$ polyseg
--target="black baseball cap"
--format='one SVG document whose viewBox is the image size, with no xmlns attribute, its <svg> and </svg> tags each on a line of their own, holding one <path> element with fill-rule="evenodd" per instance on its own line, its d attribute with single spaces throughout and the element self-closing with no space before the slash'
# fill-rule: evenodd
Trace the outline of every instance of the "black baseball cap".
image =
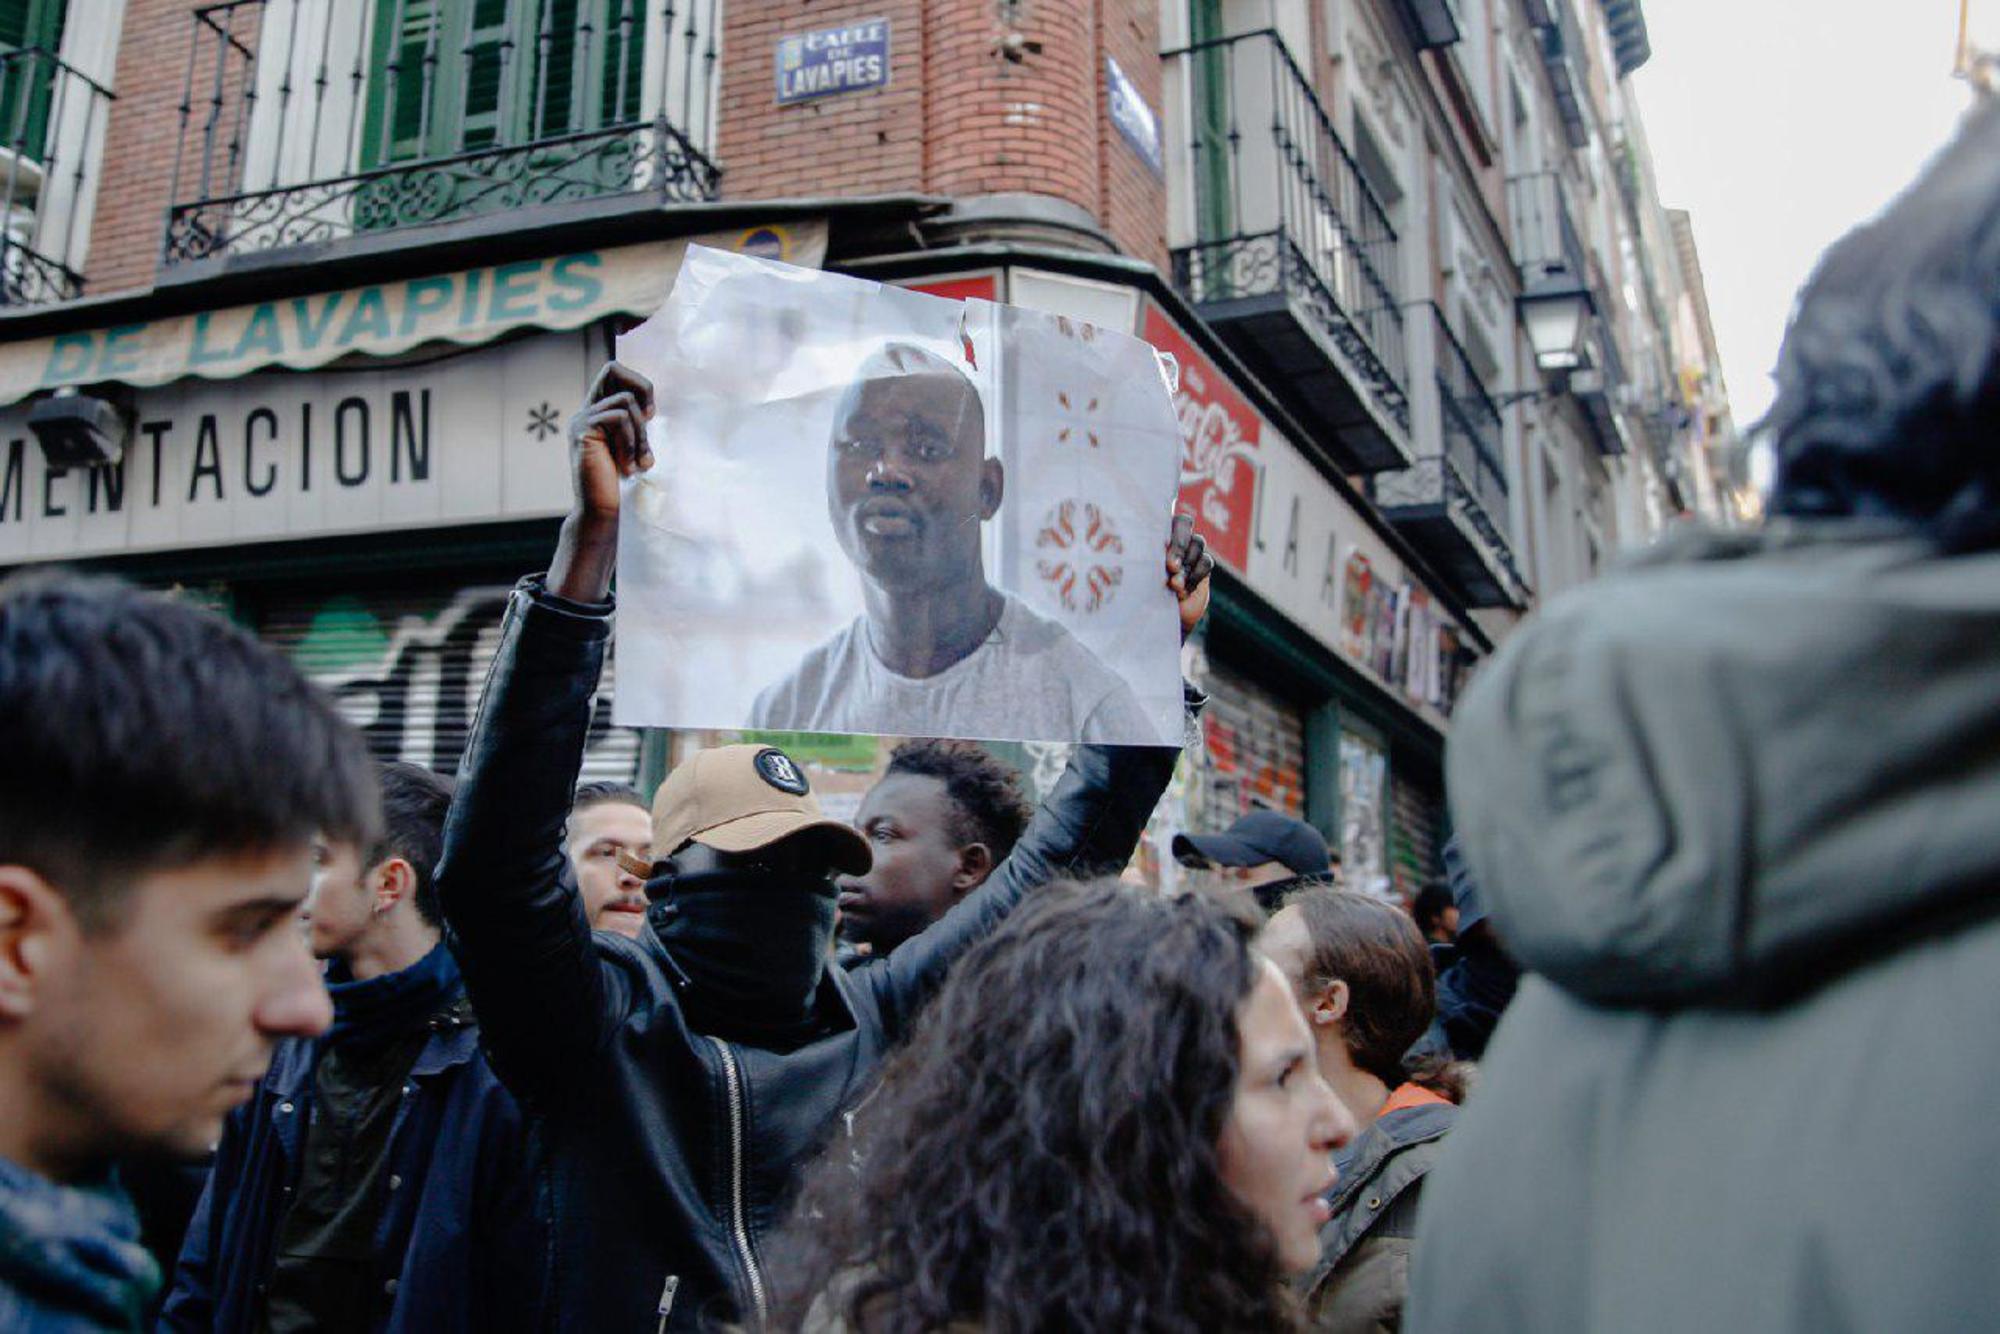
<svg viewBox="0 0 2000 1334">
<path fill-rule="evenodd" d="M 1222 833 L 1202 835 L 1176 834 L 1170 850 L 1178 861 L 1198 860 L 1229 867 L 1247 867 L 1275 861 L 1284 865 L 1296 875 L 1328 875 L 1332 868 L 1325 839 L 1309 824 L 1272 810 L 1260 809 L 1247 812 Z"/>
</svg>

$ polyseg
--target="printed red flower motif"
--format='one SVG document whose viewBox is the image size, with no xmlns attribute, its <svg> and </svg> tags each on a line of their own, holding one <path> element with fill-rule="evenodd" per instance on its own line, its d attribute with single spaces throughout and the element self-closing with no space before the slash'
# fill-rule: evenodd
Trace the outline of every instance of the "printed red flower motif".
<svg viewBox="0 0 2000 1334">
<path fill-rule="evenodd" d="M 1069 443 L 1075 433 L 1079 432 L 1093 449 L 1101 445 L 1100 437 L 1093 427 L 1100 404 L 1099 397 L 1091 396 L 1080 404 L 1067 391 L 1058 390 L 1056 396 L 1060 413 L 1073 424 L 1063 424 L 1056 437 L 1058 443 Z"/>
<path fill-rule="evenodd" d="M 1123 543 L 1113 524 L 1096 504 L 1068 498 L 1049 510 L 1034 543 L 1038 551 L 1048 553 L 1037 561 L 1038 576 L 1052 585 L 1064 609 L 1092 614 L 1104 608 L 1122 580 L 1122 565 L 1115 558 L 1123 555 Z"/>
</svg>

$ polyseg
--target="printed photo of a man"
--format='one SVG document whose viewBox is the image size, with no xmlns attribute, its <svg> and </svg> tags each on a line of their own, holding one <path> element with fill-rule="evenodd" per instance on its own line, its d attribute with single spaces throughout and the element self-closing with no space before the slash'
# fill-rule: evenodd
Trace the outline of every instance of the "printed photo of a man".
<svg viewBox="0 0 2000 1334">
<path fill-rule="evenodd" d="M 912 343 L 891 342 L 865 357 L 835 411 L 827 450 L 826 497 L 837 542 L 862 577 L 864 611 L 757 696 L 750 725 L 759 729 L 1129 742 L 1157 731 L 1128 684 L 1063 627 L 991 584 L 984 566 L 981 525 L 995 517 L 1005 497 L 1004 465 L 988 453 L 987 413 L 974 381 L 953 361 Z"/>
</svg>

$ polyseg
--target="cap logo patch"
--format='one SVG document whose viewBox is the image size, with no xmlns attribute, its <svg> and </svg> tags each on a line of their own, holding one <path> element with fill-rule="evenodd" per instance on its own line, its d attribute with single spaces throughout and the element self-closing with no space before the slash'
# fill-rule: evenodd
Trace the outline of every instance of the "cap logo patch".
<svg viewBox="0 0 2000 1334">
<path fill-rule="evenodd" d="M 760 777 L 771 786 L 789 794 L 803 796 L 809 791 L 806 778 L 791 758 L 775 748 L 766 748 L 755 755 L 753 762 Z"/>
</svg>

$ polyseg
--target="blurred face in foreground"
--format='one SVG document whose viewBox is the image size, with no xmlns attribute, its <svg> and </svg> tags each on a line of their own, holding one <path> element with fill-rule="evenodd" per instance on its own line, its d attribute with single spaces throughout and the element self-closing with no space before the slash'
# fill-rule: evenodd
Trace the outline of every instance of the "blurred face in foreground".
<svg viewBox="0 0 2000 1334">
<path fill-rule="evenodd" d="M 1241 1063 L 1233 1105 L 1217 1147 L 1223 1178 L 1235 1195 L 1271 1233 L 1282 1268 L 1290 1275 L 1308 1271 L 1320 1258 L 1319 1230 L 1331 1216 L 1326 1197 L 1338 1180 L 1330 1155 L 1354 1136 L 1356 1126 L 1320 1074 L 1309 1030 L 1289 987 L 1275 964 L 1259 959 L 1259 981 L 1237 1011 Z"/>
<path fill-rule="evenodd" d="M 0 969 L 0 1031 L 15 1048 L 8 1065 L 35 1090 L 49 1126 L 31 1165 L 58 1177 L 117 1154 L 155 1153 L 195 1158 L 215 1145 L 226 1114 L 251 1096 L 281 1038 L 321 1034 L 331 1022 L 331 1004 L 296 921 L 312 872 L 309 850 L 300 848 L 209 858 L 181 868 L 140 875 L 120 899 L 111 921 L 89 930 L 80 925 L 59 893 L 24 868 L 0 866 L 0 898 L 14 954 L 26 967 Z"/>
</svg>

